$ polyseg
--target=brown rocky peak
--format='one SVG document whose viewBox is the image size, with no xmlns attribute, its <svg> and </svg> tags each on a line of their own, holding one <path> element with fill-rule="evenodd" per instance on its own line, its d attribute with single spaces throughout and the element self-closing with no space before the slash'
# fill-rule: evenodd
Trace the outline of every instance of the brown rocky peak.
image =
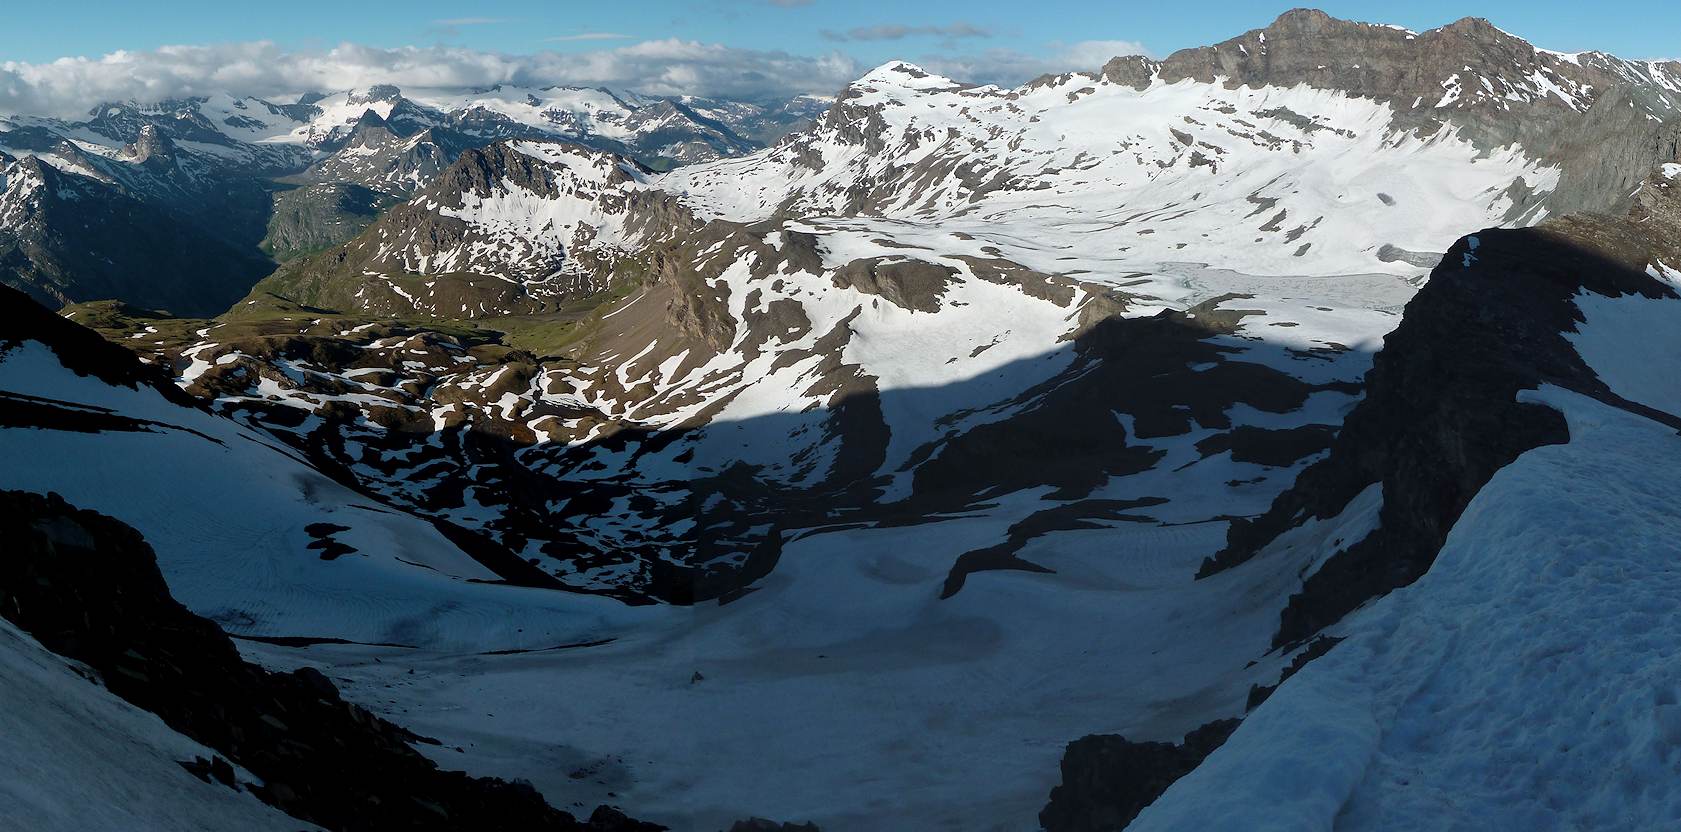
<svg viewBox="0 0 1681 832">
<path fill-rule="evenodd" d="M 155 125 L 148 124 L 141 127 L 139 134 L 134 142 L 125 146 L 122 152 L 125 158 L 137 163 L 142 163 L 155 160 L 167 162 L 174 157 L 174 146 L 170 139 L 162 134 Z"/>
<path fill-rule="evenodd" d="M 388 122 L 373 109 L 368 109 L 357 119 L 358 127 L 385 127 Z"/>
<path fill-rule="evenodd" d="M 1514 37 L 1494 27 L 1486 18 L 1470 17 L 1464 17 L 1435 31 L 1451 34 L 1459 34 L 1479 38 L 1506 39 Z"/>
<path fill-rule="evenodd" d="M 1134 55 L 1116 57 L 1107 62 L 1100 71 L 1100 78 L 1111 83 L 1129 86 L 1142 90 L 1148 86 L 1160 70 L 1160 64 L 1146 57 Z"/>
<path fill-rule="evenodd" d="M 1306 8 L 1294 8 L 1284 12 L 1264 31 L 1314 31 L 1330 25 L 1344 22 L 1318 9 Z"/>
<path fill-rule="evenodd" d="M 391 130 L 387 121 L 372 109 L 367 109 L 357 120 L 349 145 L 359 147 L 373 147 L 382 145 L 394 139 L 395 135 Z"/>
</svg>

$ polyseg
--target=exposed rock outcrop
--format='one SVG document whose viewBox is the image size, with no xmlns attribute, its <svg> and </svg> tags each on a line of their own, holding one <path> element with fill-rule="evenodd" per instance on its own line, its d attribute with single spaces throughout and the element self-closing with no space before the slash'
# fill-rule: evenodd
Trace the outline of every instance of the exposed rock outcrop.
<svg viewBox="0 0 1681 832">
<path fill-rule="evenodd" d="M 1209 723 L 1188 733 L 1180 744 L 1161 742 L 1134 742 L 1117 735 L 1092 735 L 1070 743 L 1061 762 L 1062 783 L 1053 789 L 1039 820 L 1046 832 L 1118 832 L 1177 780 L 1192 770 L 1225 741 L 1240 723 L 1231 719 Z"/>
</svg>

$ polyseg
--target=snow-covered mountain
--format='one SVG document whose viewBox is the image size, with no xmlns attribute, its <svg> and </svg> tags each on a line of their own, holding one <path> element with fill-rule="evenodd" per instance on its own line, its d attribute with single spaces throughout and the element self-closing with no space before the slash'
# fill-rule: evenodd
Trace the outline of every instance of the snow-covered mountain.
<svg viewBox="0 0 1681 832">
<path fill-rule="evenodd" d="M 576 87 L 527 88 L 501 85 L 483 89 L 402 89 L 388 84 L 361 89 L 303 95 L 291 104 L 220 95 L 154 103 L 115 103 L 97 106 L 84 121 L 66 120 L 19 114 L 0 115 L 0 147 L 27 149 L 48 135 L 92 153 L 129 143 L 146 127 L 194 151 L 281 173 L 346 146 L 370 112 L 404 139 L 431 128 L 447 128 L 483 143 L 504 138 L 559 138 L 616 150 L 653 163 L 703 161 L 753 150 L 812 119 L 827 105 L 820 99 L 803 96 L 772 105 L 686 97 L 662 98 Z"/>
<path fill-rule="evenodd" d="M 0 486 L 60 493 L 144 533 L 178 598 L 249 642 L 246 653 L 271 668 L 317 667 L 358 703 L 458 750 L 426 752 L 477 774 L 528 780 L 556 805 L 619 802 L 675 829 L 717 829 L 748 813 L 845 829 L 1118 829 L 1326 825 L 1641 826 L 1668 816 L 1670 789 L 1609 814 L 1610 795 L 1639 792 L 1640 777 L 1591 770 L 1620 739 L 1595 729 L 1590 704 L 1634 690 L 1644 768 L 1661 767 L 1671 697 L 1637 659 L 1658 638 L 1617 640 L 1568 677 L 1595 694 L 1563 703 L 1569 724 L 1527 731 L 1543 680 L 1591 634 L 1546 612 L 1594 622 L 1605 573 L 1652 575 L 1665 526 L 1640 484 L 1662 482 L 1681 406 L 1660 356 L 1673 339 L 1681 232 L 1681 65 L 1547 52 L 1474 19 L 1420 34 L 1299 11 L 1223 44 L 1000 88 L 971 86 L 893 61 L 853 82 L 814 123 L 758 151 L 657 172 L 624 152 L 520 132 L 546 119 L 609 138 L 634 120 L 606 99 L 747 136 L 735 106 L 691 99 L 654 102 L 502 88 L 463 98 L 384 88 L 249 111 L 244 142 L 316 149 L 293 194 L 369 224 L 292 261 L 217 319 L 184 321 L 111 304 L 70 306 L 65 314 L 141 354 L 209 413 L 186 413 L 65 376 L 27 339 L 0 359 L 0 388 L 192 429 L 76 432 L 35 424 L 0 431 L 15 464 Z M 1631 547 L 1576 545 L 1593 526 L 1588 482 L 1607 515 L 1629 520 Z M 1667 635 L 1657 577 L 1619 627 Z M 1560 745 L 1586 751 L 1515 786 L 1511 773 Z M 1304 766 L 1336 793 L 1285 789 Z M 1434 730 L 1454 738 L 1454 766 L 1438 768 Z M 390 196 L 389 209 L 352 196 L 349 184 Z"/>
</svg>

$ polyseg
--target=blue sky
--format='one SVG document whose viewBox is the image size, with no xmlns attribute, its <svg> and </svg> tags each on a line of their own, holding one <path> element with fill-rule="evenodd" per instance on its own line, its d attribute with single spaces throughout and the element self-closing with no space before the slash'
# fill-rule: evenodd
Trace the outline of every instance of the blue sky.
<svg viewBox="0 0 1681 832">
<path fill-rule="evenodd" d="M 925 54 L 974 54 L 996 48 L 1049 57 L 1062 45 L 1093 39 L 1139 42 L 1156 54 L 1212 42 L 1264 24 L 1294 3 L 1245 0 L 1200 0 L 1196 3 L 985 0 L 687 0 L 489 0 L 485 2 L 298 0 L 244 4 L 217 0 L 83 0 L 72 7 L 46 2 L 9 2 L 0 36 L 0 60 L 40 62 L 68 55 L 95 55 L 119 49 L 148 49 L 167 44 L 207 44 L 267 39 L 292 48 L 327 47 L 347 40 L 377 46 L 451 44 L 502 52 L 597 49 L 631 41 L 677 37 L 744 48 L 812 54 L 840 51 L 866 62 Z M 1327 2 L 1317 6 L 1337 16 L 1427 28 L 1469 15 L 1482 16 L 1541 45 L 1566 50 L 1597 48 L 1631 57 L 1659 57 L 1681 53 L 1681 3 L 1670 0 L 1610 0 L 1594 3 L 1537 0 L 1384 2 Z M 548 39 L 592 34 L 628 36 L 624 39 L 558 41 Z M 879 27 L 864 40 L 834 37 L 862 27 Z"/>
<path fill-rule="evenodd" d="M 1223 0 L 1188 2 L 1029 0 L 489 0 L 467 3 L 432 0 L 259 0 L 241 5 L 227 0 L 81 0 L 72 8 L 39 0 L 9 0 L 0 19 L 0 112 L 72 116 L 108 101 L 142 101 L 225 92 L 280 100 L 307 91 L 331 91 L 387 82 L 403 86 L 582 85 L 664 94 L 690 93 L 767 101 L 798 93 L 831 93 L 888 58 L 910 60 L 960 80 L 1014 85 L 1046 72 L 1094 69 L 1116 54 L 1166 55 L 1176 49 L 1213 43 L 1266 24 L 1296 3 Z M 1329 0 L 1319 5 L 1334 16 L 1427 29 L 1467 16 L 1481 16 L 1548 49 L 1600 49 L 1631 58 L 1681 57 L 1681 0 L 1604 0 L 1588 3 L 1553 0 L 1415 0 L 1407 3 Z"/>
</svg>

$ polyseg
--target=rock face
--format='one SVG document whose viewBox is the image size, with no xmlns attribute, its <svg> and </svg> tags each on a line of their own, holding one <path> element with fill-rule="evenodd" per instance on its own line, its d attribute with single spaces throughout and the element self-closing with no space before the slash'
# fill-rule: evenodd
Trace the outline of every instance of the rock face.
<svg viewBox="0 0 1681 832">
<path fill-rule="evenodd" d="M 295 178 L 306 183 L 353 184 L 395 196 L 409 196 L 451 165 L 463 152 L 482 145 L 485 140 L 443 127 L 427 127 L 414 133 L 394 132 L 394 124 L 370 109 L 359 119 L 347 141 L 329 156 L 316 162 Z M 401 120 L 395 126 L 401 130 Z"/>
<path fill-rule="evenodd" d="M 261 248 L 279 261 L 285 261 L 350 241 L 374 221 L 384 209 L 396 201 L 391 195 L 356 184 L 341 181 L 322 184 L 310 184 L 275 193 L 273 210 Z"/>
<path fill-rule="evenodd" d="M 1115 832 L 1124 828 L 1144 809 L 1178 779 L 1192 770 L 1235 730 L 1240 721 L 1233 719 L 1209 723 L 1187 734 L 1180 744 L 1157 742 L 1134 743 L 1116 735 L 1091 735 L 1070 744 L 1062 761 L 1062 782 L 1051 792 L 1050 802 L 1038 817 L 1046 832 Z"/>
<path fill-rule="evenodd" d="M 0 532 L 9 543 L 0 563 L 0 614 L 52 650 L 88 666 L 114 694 L 159 716 L 174 729 L 222 753 L 227 759 L 182 761 L 188 770 L 232 788 L 242 788 L 297 819 L 333 830 L 385 829 L 646 830 L 662 828 L 603 813 L 585 823 L 549 806 L 529 787 L 442 771 L 409 746 L 425 740 L 343 701 L 332 683 L 314 669 L 277 675 L 243 662 L 230 640 L 212 623 L 194 616 L 171 599 L 148 546 L 133 529 L 96 513 L 77 510 L 56 497 L 0 491 Z M 262 780 L 241 785 L 228 759 Z"/>
<path fill-rule="evenodd" d="M 1412 582 L 1425 572 L 1467 503 L 1495 472 L 1529 449 L 1568 439 L 1563 419 L 1554 409 L 1518 402 L 1517 392 L 1548 383 L 1669 422 L 1674 419 L 1618 397 L 1587 367 L 1566 337 L 1580 316 L 1571 300 L 1582 290 L 1608 296 L 1675 297 L 1675 290 L 1647 272 L 1651 264 L 1681 262 L 1675 231 L 1681 228 L 1681 186 L 1662 170 L 1645 180 L 1626 216 L 1577 215 L 1518 230 L 1492 229 L 1464 238 L 1448 252 L 1424 289 L 1408 304 L 1400 326 L 1386 340 L 1366 381 L 1366 399 L 1350 414 L 1327 459 L 1308 469 L 1262 518 L 1233 525 L 1228 546 L 1203 566 L 1204 577 L 1265 554 L 1283 532 L 1309 519 L 1335 517 L 1367 485 L 1382 483 L 1384 502 L 1379 529 L 1333 556 L 1307 581 L 1282 614 L 1275 645 L 1296 644 L 1332 624 L 1366 601 Z"/>
</svg>

